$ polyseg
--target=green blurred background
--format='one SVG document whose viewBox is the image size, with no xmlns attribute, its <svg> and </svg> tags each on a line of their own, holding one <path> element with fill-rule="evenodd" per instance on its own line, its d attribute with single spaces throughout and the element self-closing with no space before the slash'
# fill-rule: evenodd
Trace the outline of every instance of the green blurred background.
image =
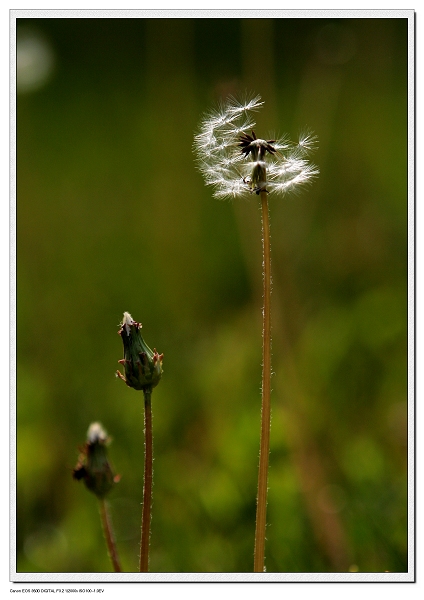
<svg viewBox="0 0 424 600">
<path fill-rule="evenodd" d="M 288 133 L 293 139 L 306 124 L 320 137 L 314 160 L 322 172 L 315 183 L 296 197 L 270 197 L 273 282 L 273 393 L 266 564 L 268 572 L 407 572 L 407 19 L 48 19 L 17 20 L 17 572 L 110 572 L 95 497 L 71 476 L 90 422 L 99 420 L 113 438 L 109 454 L 121 479 L 109 499 L 124 571 L 137 571 L 143 460 L 142 394 L 126 387 L 114 374 L 123 350 L 117 331 L 124 310 L 142 323 L 146 343 L 164 353 L 164 377 L 153 395 L 155 461 L 151 570 L 159 572 L 248 572 L 252 570 L 260 417 L 261 349 L 261 226 L 258 200 L 218 202 L 193 164 L 192 140 L 202 114 L 227 94 L 259 93 L 266 104 L 257 116 L 257 134 Z"/>
</svg>

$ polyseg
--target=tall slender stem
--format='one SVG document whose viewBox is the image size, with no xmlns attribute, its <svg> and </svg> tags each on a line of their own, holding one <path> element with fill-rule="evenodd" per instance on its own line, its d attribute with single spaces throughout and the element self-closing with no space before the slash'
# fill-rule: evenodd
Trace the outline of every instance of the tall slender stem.
<svg viewBox="0 0 424 600">
<path fill-rule="evenodd" d="M 263 250 L 263 271 L 264 298 L 263 315 L 263 358 L 261 428 L 257 504 L 255 540 L 254 565 L 254 572 L 264 572 L 266 521 L 267 493 L 270 438 L 270 429 L 271 413 L 270 402 L 271 380 L 271 267 L 270 244 L 269 211 L 267 192 L 261 191 L 262 218 Z"/>
<path fill-rule="evenodd" d="M 113 565 L 115 572 L 121 572 L 122 570 L 120 564 L 113 532 L 112 524 L 110 518 L 107 504 L 105 498 L 99 498 L 99 507 L 102 524 L 107 546 L 109 555 Z"/>
<path fill-rule="evenodd" d="M 153 476 L 153 447 L 152 424 L 151 397 L 152 388 L 143 388 L 144 398 L 144 430 L 145 442 L 144 465 L 144 479 L 143 502 L 141 532 L 140 561 L 140 572 L 148 572 L 149 564 L 150 531 L 151 517 L 152 490 Z"/>
</svg>

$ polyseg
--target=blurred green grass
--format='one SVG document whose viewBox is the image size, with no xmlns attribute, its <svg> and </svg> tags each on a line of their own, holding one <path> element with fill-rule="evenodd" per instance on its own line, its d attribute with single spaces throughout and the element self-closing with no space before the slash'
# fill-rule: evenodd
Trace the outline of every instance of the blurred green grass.
<svg viewBox="0 0 424 600">
<path fill-rule="evenodd" d="M 70 475 L 90 421 L 99 420 L 114 439 L 109 455 L 123 479 L 109 497 L 124 570 L 137 571 L 143 452 L 142 398 L 113 376 L 123 352 L 117 330 L 124 310 L 143 323 L 145 342 L 164 353 L 164 378 L 153 394 L 155 461 L 151 570 L 159 572 L 243 572 L 252 570 L 260 410 L 261 344 L 261 252 L 260 212 L 256 199 L 236 203 L 214 201 L 194 165 L 191 145 L 201 114 L 223 96 L 253 90 L 265 99 L 265 108 L 257 115 L 258 131 L 295 134 L 306 124 L 319 136 L 320 148 L 314 158 L 322 173 L 312 187 L 296 197 L 270 199 L 273 273 L 273 405 L 266 563 L 268 572 L 407 571 L 406 407 L 407 347 L 407 21 L 399 19 L 18 19 L 18 47 L 24 33 L 43 40 L 54 59 L 52 75 L 40 88 L 17 93 L 17 562 L 19 572 L 110 572 L 94 498 Z"/>
</svg>

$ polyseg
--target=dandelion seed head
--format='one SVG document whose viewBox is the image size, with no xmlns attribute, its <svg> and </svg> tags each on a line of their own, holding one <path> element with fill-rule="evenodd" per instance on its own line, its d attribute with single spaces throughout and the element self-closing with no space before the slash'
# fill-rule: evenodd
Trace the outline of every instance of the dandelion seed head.
<svg viewBox="0 0 424 600">
<path fill-rule="evenodd" d="M 297 143 L 292 143 L 286 135 L 267 140 L 257 137 L 253 129 L 256 125 L 252 113 L 261 108 L 264 104 L 259 95 L 240 101 L 232 97 L 221 103 L 217 109 L 205 114 L 200 124 L 199 130 L 194 138 L 194 151 L 196 155 L 198 168 L 204 177 L 206 185 L 211 185 L 214 189 L 214 197 L 222 199 L 226 198 L 247 197 L 253 193 L 259 194 L 263 190 L 273 193 L 285 194 L 312 180 L 319 172 L 316 166 L 309 163 L 306 157 L 316 149 L 317 137 L 308 129 L 302 130 Z"/>
</svg>

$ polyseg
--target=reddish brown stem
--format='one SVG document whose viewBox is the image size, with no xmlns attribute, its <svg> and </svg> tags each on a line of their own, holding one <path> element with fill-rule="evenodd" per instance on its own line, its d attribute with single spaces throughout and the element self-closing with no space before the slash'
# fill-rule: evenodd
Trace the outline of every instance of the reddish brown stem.
<svg viewBox="0 0 424 600">
<path fill-rule="evenodd" d="M 264 272 L 263 276 L 264 292 L 263 321 L 263 356 L 262 389 L 261 431 L 258 482 L 254 561 L 254 572 L 264 572 L 267 495 L 270 439 L 270 427 L 271 413 L 270 402 L 271 380 L 271 267 L 270 244 L 269 213 L 267 192 L 261 191 L 262 217 L 263 249 L 263 266 Z"/>
<path fill-rule="evenodd" d="M 143 502 L 141 532 L 140 563 L 140 572 L 148 572 L 149 564 L 150 531 L 151 517 L 152 490 L 153 478 L 153 447 L 152 424 L 151 397 L 151 389 L 146 387 L 143 391 L 144 395 L 144 430 L 145 442 L 144 465 L 144 479 Z"/>
<path fill-rule="evenodd" d="M 101 498 L 99 501 L 100 514 L 104 533 L 108 550 L 109 555 L 112 562 L 113 566 L 115 572 L 122 572 L 118 555 L 115 541 L 113 533 L 112 523 L 110 518 L 107 504 L 105 499 Z"/>
</svg>

